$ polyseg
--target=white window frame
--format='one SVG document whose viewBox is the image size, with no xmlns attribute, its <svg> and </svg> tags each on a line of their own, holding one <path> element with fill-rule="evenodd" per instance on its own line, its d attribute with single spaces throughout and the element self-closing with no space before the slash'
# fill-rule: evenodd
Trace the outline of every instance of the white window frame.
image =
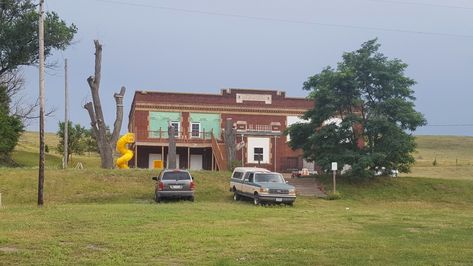
<svg viewBox="0 0 473 266">
<path fill-rule="evenodd" d="M 271 162 L 271 141 L 269 137 L 248 137 L 247 140 L 247 144 L 246 148 L 247 154 L 247 163 L 253 164 L 257 164 L 258 162 L 259 161 L 254 161 L 254 148 L 263 148 L 263 159 L 260 164 L 270 164 Z"/>
<path fill-rule="evenodd" d="M 190 137 L 193 138 L 202 138 L 201 125 L 201 123 L 199 122 L 191 122 L 190 127 Z M 197 125 L 199 126 L 198 133 L 197 131 L 198 135 L 197 136 L 193 135 L 193 125 Z"/>
</svg>

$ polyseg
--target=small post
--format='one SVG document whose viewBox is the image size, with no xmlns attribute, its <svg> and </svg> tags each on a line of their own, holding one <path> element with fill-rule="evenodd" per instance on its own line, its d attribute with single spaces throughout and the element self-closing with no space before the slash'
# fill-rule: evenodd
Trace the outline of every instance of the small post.
<svg viewBox="0 0 473 266">
<path fill-rule="evenodd" d="M 333 192 L 335 195 L 336 191 L 336 173 L 338 166 L 337 167 L 337 162 L 332 162 L 333 179 Z"/>
</svg>

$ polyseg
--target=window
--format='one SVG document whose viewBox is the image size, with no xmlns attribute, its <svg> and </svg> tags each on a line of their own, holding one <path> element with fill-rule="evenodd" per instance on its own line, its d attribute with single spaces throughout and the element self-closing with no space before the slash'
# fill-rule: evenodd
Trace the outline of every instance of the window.
<svg viewBox="0 0 473 266">
<path fill-rule="evenodd" d="M 234 172 L 232 178 L 238 179 L 242 179 L 243 173 L 244 172 Z"/>
<path fill-rule="evenodd" d="M 161 180 L 177 180 L 175 181 L 184 180 L 191 180 L 191 177 L 189 173 L 188 172 L 176 171 L 174 172 L 165 172 L 162 177 Z"/>
<path fill-rule="evenodd" d="M 201 132 L 200 128 L 201 124 L 198 122 L 194 122 L 192 123 L 191 124 L 191 137 L 193 138 L 197 138 L 201 137 L 200 132 Z"/>
<path fill-rule="evenodd" d="M 258 162 L 262 162 L 263 160 L 263 148 L 259 147 L 255 147 L 254 150 L 254 161 Z"/>
<path fill-rule="evenodd" d="M 246 182 L 253 183 L 254 179 L 254 175 L 255 174 L 251 173 L 249 174 L 248 175 L 248 179 L 247 177 L 248 181 Z"/>
<path fill-rule="evenodd" d="M 175 137 L 179 137 L 179 135 L 180 123 L 175 121 L 173 121 L 169 124 L 174 127 L 174 135 Z"/>
</svg>

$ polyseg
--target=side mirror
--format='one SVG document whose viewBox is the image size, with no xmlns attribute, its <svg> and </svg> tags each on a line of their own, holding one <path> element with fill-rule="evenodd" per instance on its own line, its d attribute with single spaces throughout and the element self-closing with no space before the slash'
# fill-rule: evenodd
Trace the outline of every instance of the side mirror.
<svg viewBox="0 0 473 266">
<path fill-rule="evenodd" d="M 289 181 L 285 180 L 285 183 L 288 184 L 288 182 Z"/>
<path fill-rule="evenodd" d="M 244 182 L 249 182 L 249 179 L 244 179 Z"/>
<path fill-rule="evenodd" d="M 152 176 L 152 180 L 158 181 L 158 177 L 154 176 L 153 178 Z"/>
</svg>

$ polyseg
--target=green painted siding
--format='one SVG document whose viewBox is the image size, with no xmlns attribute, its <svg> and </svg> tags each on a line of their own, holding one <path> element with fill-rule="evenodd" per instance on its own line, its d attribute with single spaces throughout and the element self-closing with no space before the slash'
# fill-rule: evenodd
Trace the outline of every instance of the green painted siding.
<svg viewBox="0 0 473 266">
<path fill-rule="evenodd" d="M 210 133 L 213 129 L 213 133 L 214 135 L 218 140 L 219 138 L 220 140 L 221 120 L 220 114 L 204 113 L 190 113 L 190 123 L 195 123 L 199 122 L 201 124 L 201 128 L 200 131 L 202 132 L 206 131 L 206 135 L 205 138 L 209 138 L 210 137 Z"/>
<path fill-rule="evenodd" d="M 161 135 L 164 139 L 168 137 L 167 131 L 169 122 L 173 121 L 177 121 L 180 122 L 180 130 L 182 130 L 181 117 L 181 113 L 177 112 L 149 112 L 149 137 L 153 138 L 153 137 L 157 138 L 160 136 L 159 130 L 165 131 Z"/>
</svg>

